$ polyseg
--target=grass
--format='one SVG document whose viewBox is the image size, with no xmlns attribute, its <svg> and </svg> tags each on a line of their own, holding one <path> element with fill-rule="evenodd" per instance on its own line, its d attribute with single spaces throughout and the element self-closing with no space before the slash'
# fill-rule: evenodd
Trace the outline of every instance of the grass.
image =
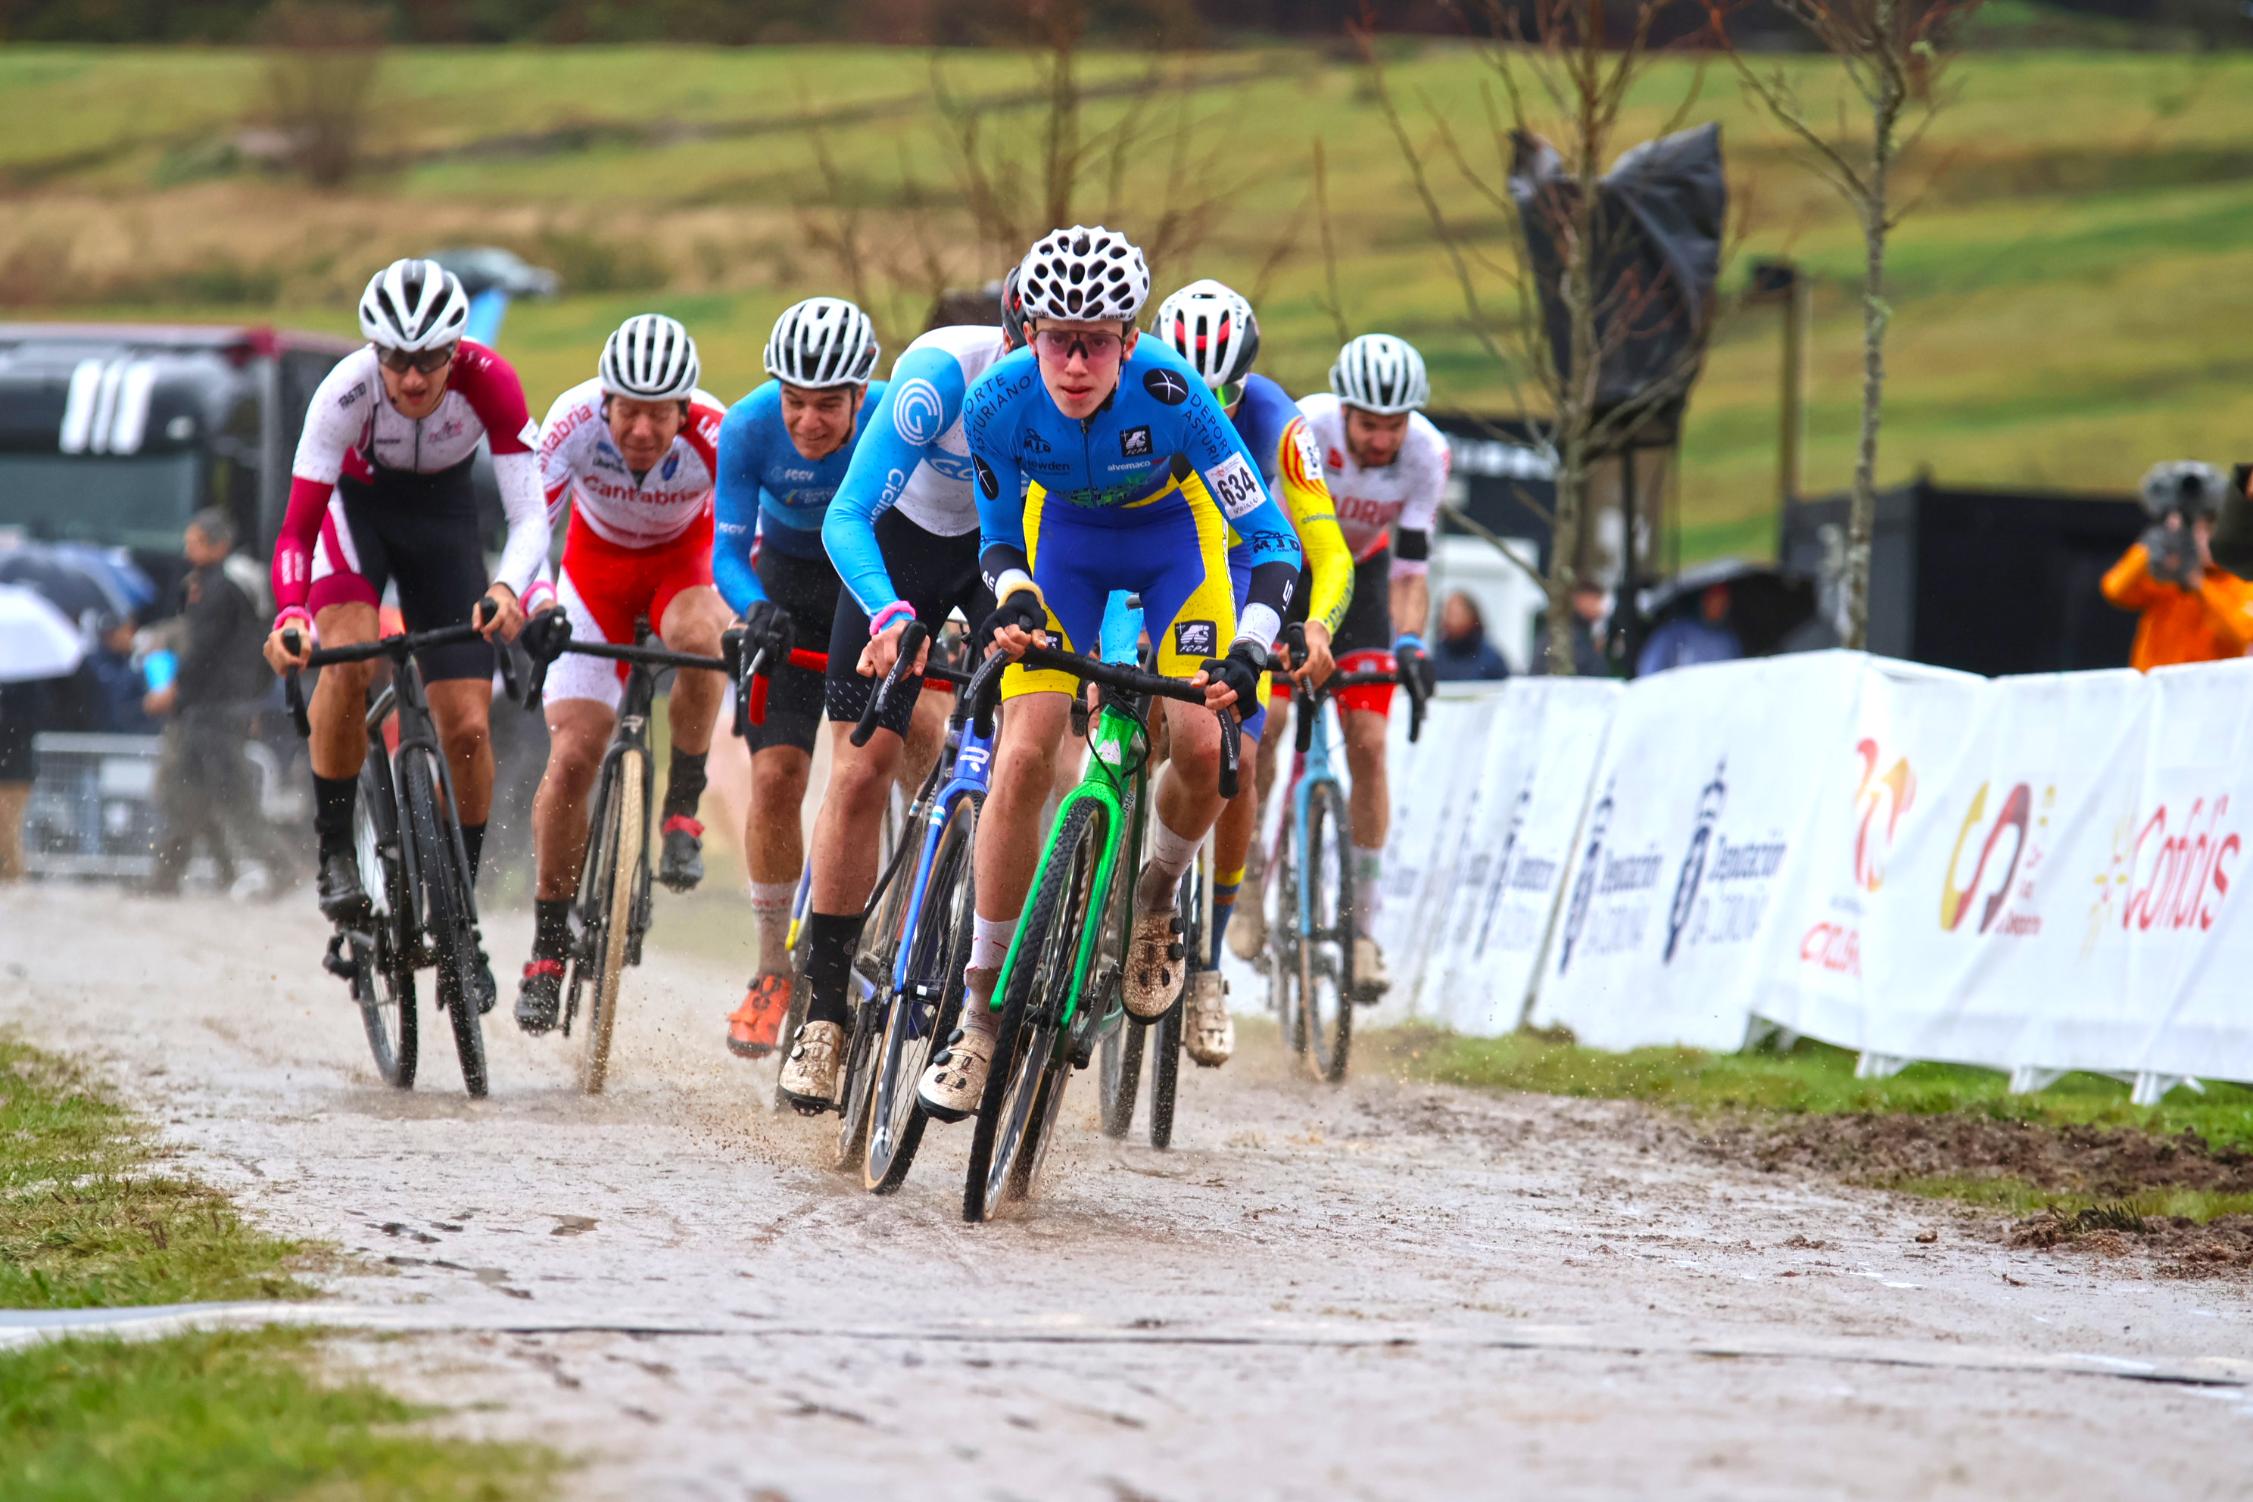
<svg viewBox="0 0 2253 1502">
<path fill-rule="evenodd" d="M 1746 1112 L 1798 1115 L 1971 1113 L 2002 1121 L 2125 1128 L 2166 1135 L 2193 1130 L 2216 1148 L 2253 1148 L 2253 1089 L 2211 1084 L 2203 1096 L 2178 1091 L 2153 1108 L 2132 1105 L 2126 1085 L 2101 1076 L 2074 1073 L 2044 1091 L 2012 1096 L 1999 1072 L 1920 1062 L 1885 1080 L 1855 1079 L 1853 1052 L 1803 1039 L 1788 1049 L 1722 1054 L 1675 1048 L 1649 1048 L 1610 1054 L 1530 1031 L 1497 1038 L 1469 1038 L 1419 1029 L 1396 1033 L 1389 1047 L 1413 1074 L 1475 1088 L 1640 1101 L 1697 1113 Z"/>
<path fill-rule="evenodd" d="M 557 1466 L 552 1456 L 526 1447 L 431 1437 L 405 1428 L 438 1412 L 404 1403 L 362 1380 L 328 1384 L 314 1377 L 317 1333 L 296 1329 L 196 1334 L 149 1342 L 72 1338 L 0 1354 L 0 1493 L 14 1502 L 105 1502 L 116 1498 L 161 1496 L 179 1502 L 228 1502 L 244 1498 L 316 1498 L 323 1502 L 496 1502 L 547 1495 Z"/>
<path fill-rule="evenodd" d="M 156 1170 L 147 1131 L 73 1069 L 0 1035 L 0 1308 L 70 1308 L 236 1299 L 301 1298 L 311 1292 L 286 1270 L 308 1250 L 301 1244 L 267 1235 L 247 1225 L 220 1194 L 189 1180 Z"/>
<path fill-rule="evenodd" d="M 513 311 L 503 340 L 536 405 L 587 374 L 602 335 L 627 313 L 664 305 L 693 323 L 712 390 L 730 399 L 756 383 L 768 323 L 790 299 L 843 286 L 839 263 L 813 236 L 840 205 L 862 207 L 885 267 L 926 235 L 946 247 L 960 276 L 992 274 L 1002 251 L 978 245 L 954 210 L 926 53 L 868 48 L 420 49 L 395 53 L 381 80 L 376 170 L 347 192 L 319 197 L 258 171 L 233 149 L 238 130 L 258 116 L 262 59 L 245 50 L 12 48 L 0 54 L 0 180 L 17 212 L 0 220 L 0 303 L 33 314 L 262 319 L 349 333 L 352 296 L 374 262 L 467 239 L 507 244 L 570 275 L 566 296 Z M 1963 59 L 1933 135 L 1904 168 L 1900 199 L 1920 200 L 1893 240 L 1885 479 L 1927 468 L 1950 481 L 2124 491 L 2156 457 L 2227 456 L 2253 421 L 2253 361 L 2237 332 L 2253 321 L 2253 292 L 2238 249 L 2253 233 L 2253 55 L 2210 51 L 1989 50 Z M 1204 274 L 1252 287 L 1279 243 L 1292 247 L 1260 294 L 1268 369 L 1300 390 L 1320 384 L 1334 341 L 1309 201 L 1311 144 L 1325 143 L 1347 318 L 1419 340 L 1444 404 L 1508 410 L 1526 395 L 1515 373 L 1481 355 L 1363 71 L 1313 47 L 1259 46 L 1186 58 L 1191 119 L 1228 145 L 1229 209 L 1191 265 L 1155 267 L 1161 288 Z M 1852 463 L 1860 372 L 1857 232 L 1846 209 L 1801 167 L 1786 137 L 1746 102 L 1723 68 L 1657 66 L 1630 96 L 1622 143 L 1657 129 L 1693 90 L 1690 119 L 1721 122 L 1744 239 L 1728 284 L 1755 258 L 1792 254 L 1813 277 L 1816 304 L 1805 482 L 1815 492 L 1843 487 Z M 1691 409 L 1681 474 L 1685 556 L 1771 547 L 1779 333 L 1770 311 L 1725 316 Z M 1425 42 L 1393 49 L 1391 83 L 1399 96 L 1475 133 L 1484 74 L 1467 50 Z M 944 61 L 951 88 L 985 100 L 988 139 L 1024 138 L 1031 116 L 1006 101 L 1033 77 L 1024 58 L 963 52 Z M 1138 162 L 1117 202 L 1095 193 L 1083 211 L 1134 227 L 1156 212 L 1165 161 Z M 1840 83 L 1821 60 L 1778 59 L 1819 120 L 1839 119 Z M 1444 181 L 1450 216 L 1488 238 L 1508 231 L 1474 192 Z M 893 345 L 920 315 L 919 299 L 878 272 Z M 1994 38 L 2038 35 L 2038 12 L 1997 8 Z M 1144 58 L 1090 53 L 1095 84 L 1132 75 Z M 809 121 L 819 121 L 838 179 L 815 170 Z M 1120 101 L 1094 101 L 1092 126 L 1117 120 Z"/>
<path fill-rule="evenodd" d="M 2102 1218 L 2114 1214 L 2153 1219 L 2177 1217 L 2202 1225 L 2224 1216 L 2253 1215 L 2253 1194 L 2218 1192 L 2180 1187 L 2122 1198 L 2093 1196 L 2052 1190 L 2016 1177 L 1940 1176 L 1897 1179 L 1887 1187 L 1919 1196 L 1991 1208 L 2021 1219 L 2051 1210 L 2064 1217 Z"/>
</svg>

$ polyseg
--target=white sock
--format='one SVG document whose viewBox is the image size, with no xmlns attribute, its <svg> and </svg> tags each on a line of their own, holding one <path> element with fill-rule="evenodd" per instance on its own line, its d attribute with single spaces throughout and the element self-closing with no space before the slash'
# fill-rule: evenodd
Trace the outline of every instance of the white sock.
<svg viewBox="0 0 2253 1502">
<path fill-rule="evenodd" d="M 1376 922 L 1382 906 L 1382 847 L 1370 848 L 1354 845 L 1353 850 L 1355 880 L 1354 885 L 1357 925 L 1363 935 L 1374 936 Z"/>
<path fill-rule="evenodd" d="M 1153 818 L 1151 826 L 1147 860 L 1138 889 L 1139 905 L 1147 909 L 1155 909 L 1166 904 L 1169 895 L 1176 891 L 1182 876 L 1193 862 L 1202 843 L 1202 835 L 1191 837 L 1180 835 L 1165 824 L 1161 818 Z"/>
<path fill-rule="evenodd" d="M 993 1037 L 998 1029 L 998 1017 L 991 1007 L 993 982 L 1006 958 L 1016 925 L 1016 919 L 990 919 L 980 914 L 974 916 L 973 939 L 966 970 L 966 993 L 960 1021 L 965 1028 Z"/>
<path fill-rule="evenodd" d="M 788 926 L 799 882 L 794 880 L 772 883 L 750 882 L 749 887 L 758 948 L 758 959 L 762 973 L 779 974 L 788 972 Z"/>
</svg>

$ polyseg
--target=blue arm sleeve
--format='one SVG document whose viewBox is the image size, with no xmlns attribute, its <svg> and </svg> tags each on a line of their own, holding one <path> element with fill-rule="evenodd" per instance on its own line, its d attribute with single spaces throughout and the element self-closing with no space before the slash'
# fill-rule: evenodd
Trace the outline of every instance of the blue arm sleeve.
<svg viewBox="0 0 2253 1502">
<path fill-rule="evenodd" d="M 874 532 L 875 519 L 894 504 L 923 460 L 926 449 L 953 426 L 961 413 L 966 385 L 959 362 L 943 349 L 912 350 L 898 361 L 861 434 L 845 475 L 826 511 L 821 530 L 823 544 L 840 578 L 864 613 L 872 617 L 898 599 Z"/>
<path fill-rule="evenodd" d="M 767 597 L 750 561 L 761 510 L 760 474 L 764 463 L 760 392 L 755 392 L 731 407 L 722 423 L 717 447 L 718 471 L 715 487 L 713 579 L 730 608 L 740 615 L 752 603 Z"/>
<path fill-rule="evenodd" d="M 1011 361 L 989 371 L 966 398 L 965 434 L 972 455 L 980 523 L 981 569 L 998 595 L 1003 576 L 1012 572 L 1030 575 L 1024 530 L 1024 485 L 1012 439 L 1017 418 L 1017 405 L 1000 399 L 1004 382 L 996 381 Z"/>
</svg>

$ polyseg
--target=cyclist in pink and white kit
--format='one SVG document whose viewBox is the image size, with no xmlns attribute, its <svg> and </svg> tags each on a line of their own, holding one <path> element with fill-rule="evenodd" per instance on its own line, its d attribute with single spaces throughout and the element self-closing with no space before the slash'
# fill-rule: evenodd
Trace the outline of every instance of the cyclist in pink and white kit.
<svg viewBox="0 0 2253 1502">
<path fill-rule="evenodd" d="M 536 584 L 548 547 L 549 527 L 532 451 L 534 433 L 517 373 L 490 349 L 463 338 L 469 301 L 458 279 L 431 260 L 401 259 L 373 277 L 359 301 L 360 326 L 370 345 L 342 359 L 314 393 L 295 459 L 290 497 L 273 559 L 272 582 L 279 613 L 264 654 L 277 673 L 304 664 L 315 642 L 331 648 L 374 640 L 384 588 L 395 583 L 407 630 L 422 631 L 471 621 L 481 599 L 494 602 L 479 641 L 421 655 L 431 709 L 448 759 L 473 880 L 491 801 L 493 772 L 489 725 L 494 638 L 512 639 L 547 587 Z M 320 906 L 331 919 L 351 918 L 367 905 L 351 843 L 357 779 L 367 745 L 363 719 L 372 665 L 334 665 L 321 671 L 310 708 Z M 471 456 L 480 441 L 488 444 L 509 527 L 499 566 L 488 576 L 470 478 Z M 481 1007 L 493 1004 L 490 976 L 476 977 Z M 297 651 L 284 639 L 295 627 Z"/>
</svg>

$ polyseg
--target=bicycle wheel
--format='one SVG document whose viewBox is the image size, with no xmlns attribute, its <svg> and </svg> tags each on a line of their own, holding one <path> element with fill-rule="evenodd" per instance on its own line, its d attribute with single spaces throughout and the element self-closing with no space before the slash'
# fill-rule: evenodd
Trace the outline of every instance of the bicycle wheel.
<svg viewBox="0 0 2253 1502">
<path fill-rule="evenodd" d="M 1207 952 L 1202 895 L 1202 862 L 1193 864 L 1182 884 L 1180 898 L 1183 914 L 1184 977 L 1182 994 L 1168 1011 L 1150 1023 L 1151 1108 L 1149 1129 L 1151 1146 L 1162 1151 L 1170 1147 L 1175 1117 L 1185 1009 L 1190 988 L 1196 985 Z"/>
<path fill-rule="evenodd" d="M 404 911 L 404 877 L 395 839 L 386 840 L 374 809 L 381 807 L 396 819 L 381 758 L 371 754 L 363 764 L 354 817 L 355 852 L 362 883 L 372 910 L 367 932 L 351 931 L 346 938 L 354 996 L 361 1008 L 365 1031 L 380 1077 L 398 1089 L 413 1087 L 419 1051 L 414 971 L 397 937 Z"/>
<path fill-rule="evenodd" d="M 1317 1078 L 1336 1084 L 1346 1073 L 1352 1027 L 1354 903 L 1352 866 L 1343 796 L 1336 783 L 1324 782 L 1311 789 L 1301 879 L 1308 884 L 1309 929 L 1298 937 L 1298 989 L 1309 1064 Z"/>
<path fill-rule="evenodd" d="M 875 1052 L 864 1175 L 865 1186 L 879 1195 L 894 1192 L 906 1179 L 928 1120 L 917 1107 L 916 1085 L 937 1041 L 953 1030 L 963 995 L 963 973 L 973 933 L 974 908 L 972 859 L 980 802 L 973 796 L 956 803 L 934 853 L 918 926 L 911 938 L 905 987 L 885 1010 L 883 1031 Z"/>
<path fill-rule="evenodd" d="M 484 1098 L 489 1087 L 480 1011 L 471 993 L 471 978 L 478 965 L 474 910 L 456 848 L 456 835 L 451 820 L 443 815 L 431 752 L 415 750 L 400 758 L 402 798 L 414 836 L 417 874 L 424 888 L 426 927 L 437 955 L 439 996 L 449 1016 L 466 1091 L 472 1098 Z"/>
<path fill-rule="evenodd" d="M 1124 1013 L 1117 994 L 1121 978 L 1115 967 L 1104 965 L 1104 989 L 1090 994 L 1086 1004 L 1105 1014 L 1117 1007 L 1121 1011 L 1118 1023 L 1100 1039 L 1098 1076 L 1101 1131 L 1110 1138 L 1123 1139 L 1131 1128 L 1148 1042 L 1149 1024 Z M 1121 953 L 1122 895 L 1131 903 L 1131 884 L 1124 884 L 1128 889 L 1114 894 L 1098 950 L 1100 957 Z"/>
<path fill-rule="evenodd" d="M 600 1094 L 605 1086 L 621 985 L 632 937 L 636 873 L 646 851 L 647 827 L 644 805 L 644 754 L 630 748 L 617 758 L 606 796 L 598 803 L 594 823 L 601 864 L 590 864 L 584 880 L 596 881 L 600 920 L 586 953 L 594 965 L 589 1012 L 580 1035 L 579 1076 L 583 1093 Z"/>
<path fill-rule="evenodd" d="M 976 1223 L 991 1219 L 1005 1200 L 1022 1197 L 1029 1189 L 1029 1176 L 1012 1173 L 1037 1124 L 1054 1116 L 1038 1111 L 1051 1070 L 1061 1067 L 1058 1046 L 1079 942 L 1096 895 L 1093 888 L 1106 834 L 1097 819 L 1104 807 L 1090 798 L 1072 804 L 1060 821 L 1045 868 L 1022 917 L 992 1065 L 977 1116 L 964 1192 L 964 1220 Z"/>
<path fill-rule="evenodd" d="M 810 925 L 801 913 L 791 924 L 792 941 L 789 959 L 790 998 L 785 1017 L 776 1035 L 777 1076 L 770 1103 L 772 1111 L 796 1110 L 780 1088 L 781 1062 L 786 1061 L 807 1013 L 811 994 L 806 973 L 811 949 Z M 807 884 L 801 881 L 801 903 L 805 901 Z"/>
<path fill-rule="evenodd" d="M 1268 904 L 1268 947 L 1263 961 L 1269 981 L 1271 1009 L 1276 1013 L 1285 1046 L 1296 1054 L 1304 1054 L 1307 1047 L 1303 1007 L 1298 996 L 1298 925 L 1296 860 L 1289 836 L 1290 811 L 1285 808 L 1285 834 L 1278 844 L 1263 891 L 1263 901 Z"/>
</svg>

